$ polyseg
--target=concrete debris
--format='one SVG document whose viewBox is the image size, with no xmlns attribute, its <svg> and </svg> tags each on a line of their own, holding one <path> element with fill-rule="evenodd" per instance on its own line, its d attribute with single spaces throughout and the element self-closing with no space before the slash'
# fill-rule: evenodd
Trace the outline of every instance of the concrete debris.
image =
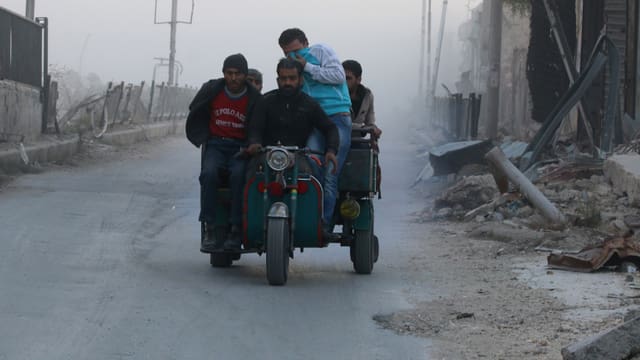
<svg viewBox="0 0 640 360">
<path fill-rule="evenodd" d="M 628 215 L 623 218 L 623 220 L 626 226 L 627 226 L 635 231 L 640 228 L 640 216 L 636 215 Z"/>
<path fill-rule="evenodd" d="M 585 360 L 608 359 L 612 360 L 621 359 L 627 359 L 634 355 L 640 354 L 640 342 L 637 340 L 640 336 L 640 317 L 635 317 L 618 326 L 568 346 L 562 349 L 562 355 L 564 360 Z"/>
<path fill-rule="evenodd" d="M 498 190 L 491 175 L 484 175 L 480 176 L 471 176 L 463 178 L 447 190 L 435 200 L 435 209 L 451 208 L 453 210 L 457 206 L 458 211 L 451 211 L 450 215 L 456 216 L 463 216 L 469 210 L 474 209 L 490 201 L 498 194 Z"/>
<path fill-rule="evenodd" d="M 589 228 L 611 236 L 620 236 L 632 229 L 640 235 L 640 218 L 637 207 L 640 203 L 631 199 L 637 191 L 640 200 L 640 191 L 631 186 L 635 183 L 640 190 L 640 175 L 635 179 L 612 179 L 633 177 L 628 170 L 624 173 L 609 170 L 604 172 L 591 165 L 582 167 L 566 164 L 560 165 L 556 164 L 550 167 L 540 176 L 546 180 L 535 182 L 535 186 L 546 199 L 566 218 L 567 225 L 576 228 Z M 509 192 L 503 193 L 491 176 L 486 174 L 461 178 L 452 185 L 442 184 L 444 188 L 438 191 L 432 212 L 424 213 L 428 220 L 438 219 L 461 220 L 478 223 L 489 221 L 512 221 L 534 230 L 556 228 L 531 201 L 526 195 L 510 187 Z M 609 169 L 613 169 L 612 163 L 607 160 Z M 441 211 L 444 207 L 449 209 Z"/>
<path fill-rule="evenodd" d="M 619 192 L 626 194 L 631 204 L 634 206 L 640 205 L 640 154 L 621 154 L 619 155 L 613 155 L 604 162 L 603 169 L 605 176 Z"/>
</svg>

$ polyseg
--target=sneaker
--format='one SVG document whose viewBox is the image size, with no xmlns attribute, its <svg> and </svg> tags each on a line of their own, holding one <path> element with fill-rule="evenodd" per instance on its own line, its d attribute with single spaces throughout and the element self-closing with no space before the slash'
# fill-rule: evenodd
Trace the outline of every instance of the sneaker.
<svg viewBox="0 0 640 360">
<path fill-rule="evenodd" d="M 215 227 L 213 224 L 205 223 L 204 226 L 204 233 L 202 238 L 200 251 L 204 253 L 210 253 L 221 248 L 222 247 L 222 243 L 216 239 L 215 232 Z"/>
<path fill-rule="evenodd" d="M 237 251 L 241 250 L 242 242 L 242 233 L 240 227 L 236 225 L 233 225 L 229 234 L 223 246 L 225 251 Z"/>
</svg>

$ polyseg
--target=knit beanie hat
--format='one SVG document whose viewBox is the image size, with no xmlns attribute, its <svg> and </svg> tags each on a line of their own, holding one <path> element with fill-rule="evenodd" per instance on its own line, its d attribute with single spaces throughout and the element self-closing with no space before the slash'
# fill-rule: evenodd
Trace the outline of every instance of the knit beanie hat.
<svg viewBox="0 0 640 360">
<path fill-rule="evenodd" d="M 240 53 L 234 54 L 229 56 L 224 60 L 223 67 L 222 71 L 224 72 L 227 68 L 233 68 L 238 69 L 241 73 L 248 74 L 248 66 L 246 58 Z"/>
</svg>

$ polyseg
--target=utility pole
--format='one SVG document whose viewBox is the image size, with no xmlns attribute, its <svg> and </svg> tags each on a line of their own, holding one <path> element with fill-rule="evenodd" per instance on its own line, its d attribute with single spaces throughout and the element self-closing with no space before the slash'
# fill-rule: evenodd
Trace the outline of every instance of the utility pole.
<svg viewBox="0 0 640 360">
<path fill-rule="evenodd" d="M 26 0 L 26 7 L 25 16 L 30 19 L 33 20 L 35 19 L 35 0 Z"/>
<path fill-rule="evenodd" d="M 422 0 L 421 25 L 420 53 L 419 75 L 418 94 L 418 98 L 422 101 L 424 93 L 423 94 L 424 84 L 424 78 L 425 46 L 426 18 L 425 20 L 426 4 L 426 0 Z"/>
<path fill-rule="evenodd" d="M 503 9 L 503 0 L 491 0 L 490 5 L 490 28 L 489 55 L 489 61 L 490 69 L 487 93 L 487 121 L 486 134 L 489 139 L 497 139 L 499 116 L 499 109 L 500 101 L 499 97 L 500 83 L 501 53 L 502 31 Z"/>
<path fill-rule="evenodd" d="M 430 89 L 430 100 L 432 107 L 435 102 L 435 95 L 437 86 L 439 67 L 441 52 L 445 26 L 448 0 L 443 0 L 442 16 L 441 19 L 438 44 L 436 52 L 436 57 L 434 63 L 434 73 L 432 83 Z"/>
<path fill-rule="evenodd" d="M 177 6 L 178 0 L 172 0 L 171 16 L 171 20 L 170 24 L 171 28 L 170 35 L 170 49 L 169 64 L 168 85 L 173 85 L 174 81 L 175 54 L 176 52 L 176 42 L 177 20 Z"/>
<path fill-rule="evenodd" d="M 177 17 L 178 9 L 178 0 L 172 0 L 171 13 L 171 20 L 167 22 L 159 22 L 157 18 L 157 6 L 158 0 L 156 0 L 155 5 L 154 24 L 170 24 L 170 46 L 168 80 L 168 86 L 174 85 L 175 66 L 176 62 L 175 58 L 176 52 L 176 43 L 177 23 L 191 24 L 192 23 L 195 5 L 195 0 L 192 0 L 192 5 L 190 19 L 189 21 L 178 21 Z"/>
<path fill-rule="evenodd" d="M 432 0 L 428 0 L 428 5 L 427 36 L 427 71 L 426 69 L 427 75 L 427 90 L 429 88 L 431 81 L 431 42 L 432 34 L 431 36 L 432 20 L 431 12 L 432 6 Z M 429 99 L 426 99 L 429 109 L 432 105 Z M 428 94 L 431 91 L 427 91 Z"/>
</svg>

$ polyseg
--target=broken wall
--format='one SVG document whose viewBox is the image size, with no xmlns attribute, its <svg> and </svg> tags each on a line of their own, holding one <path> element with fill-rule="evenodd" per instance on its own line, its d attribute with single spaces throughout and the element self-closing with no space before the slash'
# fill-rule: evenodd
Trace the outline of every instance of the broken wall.
<svg viewBox="0 0 640 360">
<path fill-rule="evenodd" d="M 34 140 L 41 134 L 42 118 L 42 105 L 40 101 L 40 91 L 38 88 L 12 81 L 6 80 L 0 80 L 0 141 L 8 136 L 12 138 L 20 137 L 24 136 L 24 140 Z"/>
<path fill-rule="evenodd" d="M 501 52 L 501 83 L 500 88 L 499 129 L 506 135 L 510 135 L 518 139 L 527 140 L 535 134 L 535 128 L 532 123 L 529 84 L 526 73 L 527 67 L 527 58 L 530 39 L 530 14 L 512 10 L 508 5 L 503 8 L 504 15 L 503 24 L 503 32 Z"/>
</svg>

